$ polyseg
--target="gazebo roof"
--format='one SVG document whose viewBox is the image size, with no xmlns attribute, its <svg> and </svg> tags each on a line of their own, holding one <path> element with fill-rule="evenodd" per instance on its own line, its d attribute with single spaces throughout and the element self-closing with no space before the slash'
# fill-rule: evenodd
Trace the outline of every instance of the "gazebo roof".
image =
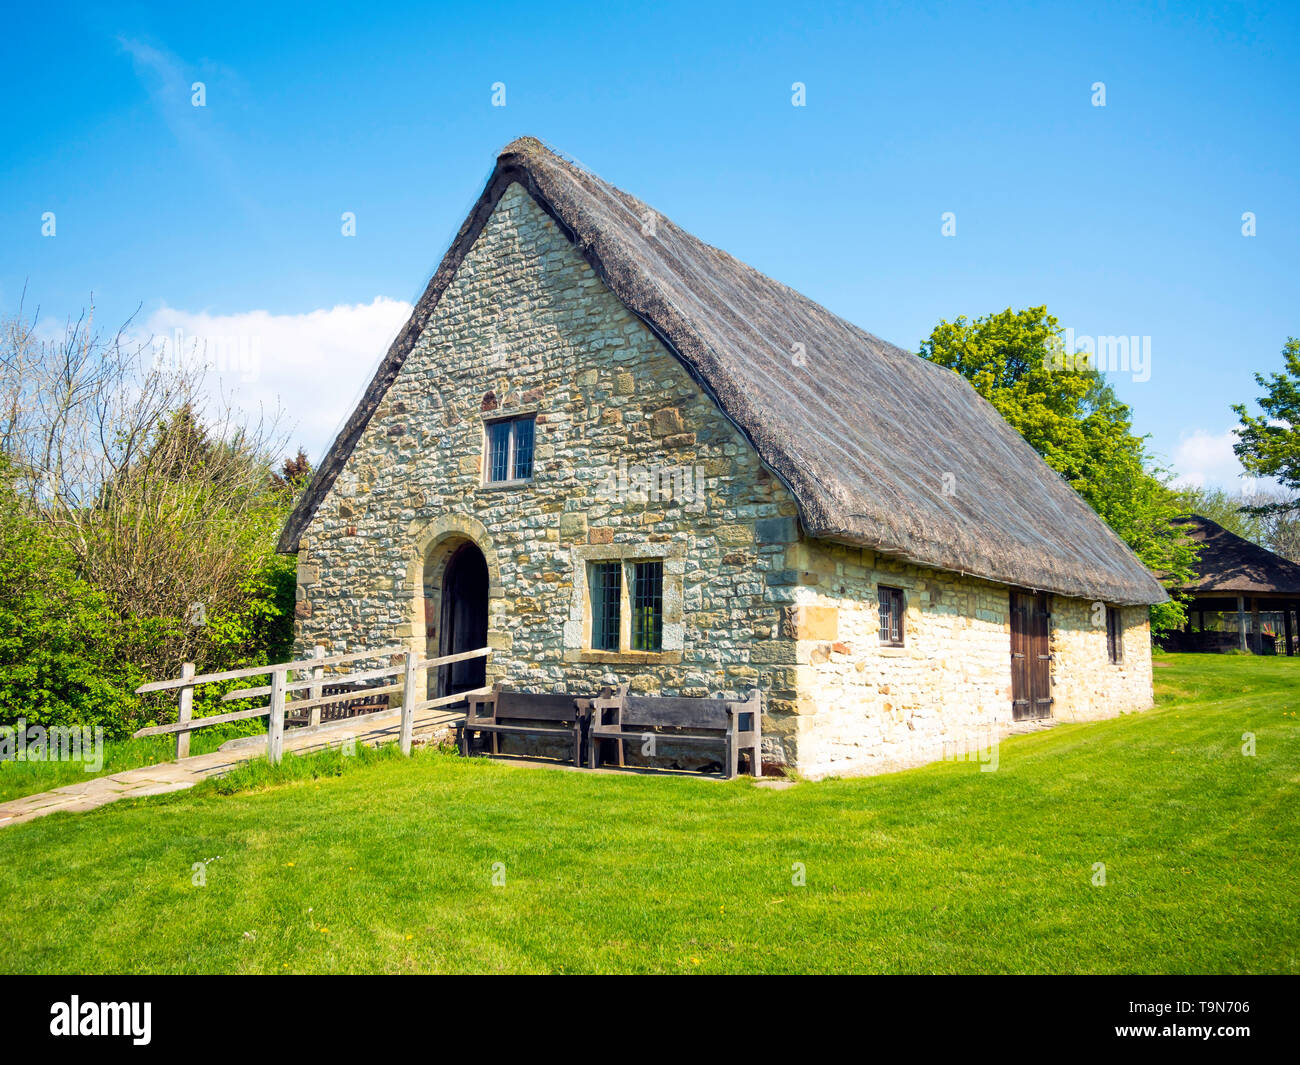
<svg viewBox="0 0 1300 1065">
<path fill-rule="evenodd" d="M 1231 532 L 1208 518 L 1198 515 L 1174 519 L 1187 536 L 1198 544 L 1200 554 L 1196 569 L 1200 579 L 1179 590 L 1201 595 L 1215 593 L 1258 596 L 1300 597 L 1300 564 L 1293 562 Z"/>
</svg>

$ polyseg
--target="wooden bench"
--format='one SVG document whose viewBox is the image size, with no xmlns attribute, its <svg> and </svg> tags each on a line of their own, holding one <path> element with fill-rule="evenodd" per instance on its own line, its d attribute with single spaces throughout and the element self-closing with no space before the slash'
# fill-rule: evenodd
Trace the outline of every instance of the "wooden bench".
<svg viewBox="0 0 1300 1065">
<path fill-rule="evenodd" d="M 348 718 L 389 709 L 388 694 L 368 695 L 367 689 L 383 685 L 382 680 L 377 686 L 374 682 L 358 683 L 322 683 L 321 695 L 325 697 L 356 692 L 357 699 L 328 704 L 320 708 L 319 721 L 324 722 Z M 304 725 L 310 722 L 311 708 L 297 709 L 289 702 L 285 724 Z"/>
<path fill-rule="evenodd" d="M 749 751 L 753 776 L 761 776 L 761 695 L 757 689 L 751 690 L 745 701 L 675 697 L 653 697 L 628 694 L 626 684 L 611 696 L 603 693 L 592 701 L 589 749 L 589 766 L 594 769 L 600 764 L 600 740 L 617 741 L 619 766 L 624 766 L 624 743 L 628 740 L 642 740 L 648 735 L 655 735 L 656 741 L 716 744 L 724 747 L 723 775 L 729 779 L 737 777 L 739 754 L 742 748 Z"/>
<path fill-rule="evenodd" d="M 497 683 L 490 694 L 469 696 L 466 718 L 460 728 L 460 750 L 462 755 L 469 757 L 472 738 L 476 732 L 491 737 L 491 754 L 499 754 L 499 736 L 503 734 L 550 736 L 572 740 L 574 766 L 582 766 L 582 747 L 594 697 L 573 695 L 568 693 L 540 694 L 509 691 Z"/>
</svg>

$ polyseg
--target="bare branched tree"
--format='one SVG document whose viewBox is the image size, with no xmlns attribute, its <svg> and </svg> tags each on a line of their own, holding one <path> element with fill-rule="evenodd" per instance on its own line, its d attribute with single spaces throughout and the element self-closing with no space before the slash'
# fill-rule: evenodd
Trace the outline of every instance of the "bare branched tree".
<svg viewBox="0 0 1300 1065">
<path fill-rule="evenodd" d="M 19 314 L 0 322 L 0 444 L 18 472 L 20 486 L 35 515 L 57 533 L 75 555 L 84 576 L 105 591 L 122 617 L 179 621 L 162 652 L 147 651 L 149 668 L 170 671 L 187 658 L 201 659 L 205 625 L 237 607 L 246 595 L 249 577 L 269 553 L 283 502 L 271 486 L 269 472 L 285 441 L 278 436 L 278 417 L 251 419 L 209 383 L 201 351 L 170 352 L 132 334 L 130 320 L 110 336 L 95 332 L 93 308 L 56 331 L 43 335 L 36 317 Z"/>
<path fill-rule="evenodd" d="M 1259 542 L 1272 551 L 1293 561 L 1300 562 L 1300 509 L 1293 505 L 1296 501 L 1291 493 L 1277 489 L 1269 491 L 1257 492 L 1243 496 L 1243 504 L 1255 509 L 1260 529 Z"/>
</svg>

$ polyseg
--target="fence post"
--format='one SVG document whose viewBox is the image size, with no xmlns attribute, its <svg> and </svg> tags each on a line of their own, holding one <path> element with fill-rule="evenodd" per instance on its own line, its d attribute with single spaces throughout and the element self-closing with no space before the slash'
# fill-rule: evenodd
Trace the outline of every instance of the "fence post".
<svg viewBox="0 0 1300 1065">
<path fill-rule="evenodd" d="M 179 700 L 178 723 L 190 722 L 192 716 L 194 685 L 187 685 L 180 688 L 179 693 Z M 187 757 L 190 752 L 190 732 L 186 731 L 177 732 L 176 749 L 176 756 L 177 760 Z M 182 668 L 182 679 L 189 679 L 195 677 L 195 664 L 191 662 L 184 662 Z"/>
<path fill-rule="evenodd" d="M 400 751 L 405 755 L 410 755 L 412 746 L 414 710 L 417 700 L 417 679 L 420 672 L 416 669 L 419 657 L 416 652 L 408 650 L 405 654 L 405 666 L 403 684 L 400 731 L 399 736 Z"/>
<path fill-rule="evenodd" d="M 311 670 L 311 678 L 314 682 L 310 689 L 310 699 L 314 701 L 323 697 L 323 666 L 314 666 Z M 318 704 L 310 708 L 309 726 L 319 725 L 321 720 L 321 708 Z M 316 644 L 313 649 L 313 658 L 322 659 L 325 655 L 325 649 L 323 645 Z"/>
<path fill-rule="evenodd" d="M 286 669 L 277 668 L 273 671 L 268 734 L 268 758 L 272 765 L 279 764 L 282 758 L 284 730 Z"/>
</svg>

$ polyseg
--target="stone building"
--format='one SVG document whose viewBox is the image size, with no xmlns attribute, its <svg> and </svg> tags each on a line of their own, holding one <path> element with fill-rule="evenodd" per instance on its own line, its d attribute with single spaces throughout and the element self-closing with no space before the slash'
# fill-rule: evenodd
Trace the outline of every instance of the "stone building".
<svg viewBox="0 0 1300 1065">
<path fill-rule="evenodd" d="M 684 695 L 763 691 L 765 759 L 813 776 L 872 772 L 930 761 L 1035 721 L 1092 719 L 1148 707 L 1152 702 L 1148 605 L 1166 598 L 1157 581 L 1081 500 L 959 376 L 872 336 L 691 235 L 640 202 L 528 138 L 505 147 L 488 184 L 286 526 L 279 549 L 298 554 L 297 648 L 323 643 L 335 653 L 402 642 L 431 655 L 486 645 L 494 648 L 485 675 L 521 690 L 589 692 L 625 680 L 637 691 Z M 482 661 L 441 671 L 437 695 L 483 684 Z"/>
</svg>

